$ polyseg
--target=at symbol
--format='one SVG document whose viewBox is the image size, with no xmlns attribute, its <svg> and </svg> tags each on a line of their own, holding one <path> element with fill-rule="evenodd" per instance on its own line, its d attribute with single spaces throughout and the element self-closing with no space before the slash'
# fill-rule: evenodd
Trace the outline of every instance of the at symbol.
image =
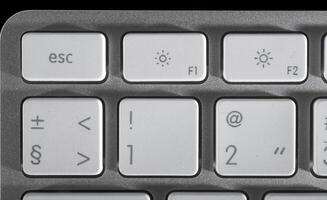
<svg viewBox="0 0 327 200">
<path fill-rule="evenodd" d="M 226 118 L 227 124 L 232 127 L 239 127 L 242 123 L 243 117 L 241 113 L 237 111 L 232 111 L 229 113 L 228 114 Z"/>
</svg>

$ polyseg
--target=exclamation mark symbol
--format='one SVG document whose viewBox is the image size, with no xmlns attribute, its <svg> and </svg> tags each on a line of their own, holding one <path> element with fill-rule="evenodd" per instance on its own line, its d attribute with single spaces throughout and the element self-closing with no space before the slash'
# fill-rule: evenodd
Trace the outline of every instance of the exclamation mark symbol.
<svg viewBox="0 0 327 200">
<path fill-rule="evenodd" d="M 133 125 L 133 111 L 130 111 L 129 114 L 129 128 L 131 131 L 133 127 L 132 123 Z"/>
</svg>

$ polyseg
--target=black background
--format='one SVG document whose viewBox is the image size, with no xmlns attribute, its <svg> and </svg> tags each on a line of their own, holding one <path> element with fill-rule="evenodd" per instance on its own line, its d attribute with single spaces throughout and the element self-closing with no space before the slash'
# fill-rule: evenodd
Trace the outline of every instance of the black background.
<svg viewBox="0 0 327 200">
<path fill-rule="evenodd" d="M 102 1 L 98 0 L 81 0 L 77 1 L 63 0 L 50 0 L 36 1 L 26 0 L 22 1 L 14 0 L 2 0 L 0 3 L 0 26 L 2 26 L 9 17 L 18 12 L 24 10 L 37 10 L 41 9 L 59 10 L 63 9 L 76 10 L 151 10 L 327 10 L 327 3 L 310 0 L 300 0 L 296 1 L 288 0 L 183 0 L 151 0 L 146 1 L 136 0 L 106 0 Z"/>
</svg>

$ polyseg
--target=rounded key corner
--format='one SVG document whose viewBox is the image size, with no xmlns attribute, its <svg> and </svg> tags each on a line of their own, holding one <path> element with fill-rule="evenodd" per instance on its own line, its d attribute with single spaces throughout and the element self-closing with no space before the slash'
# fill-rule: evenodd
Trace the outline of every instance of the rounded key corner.
<svg viewBox="0 0 327 200">
<path fill-rule="evenodd" d="M 121 76 L 124 82 L 125 81 L 127 83 L 135 83 L 140 82 L 135 80 L 134 80 L 128 77 L 128 73 L 126 71 L 126 66 L 125 68 L 124 63 L 123 65 L 122 76 Z"/>
<path fill-rule="evenodd" d="M 225 64 L 223 64 L 223 67 L 222 72 L 223 70 L 222 77 L 223 81 L 229 84 L 241 83 L 240 82 L 242 81 L 236 81 L 232 79 L 234 78 L 230 78 L 228 75 L 227 70 L 225 66 Z"/>
<path fill-rule="evenodd" d="M 215 165 L 214 171 L 216 175 L 216 176 L 221 177 L 227 177 L 231 178 L 236 177 L 240 177 L 237 175 L 233 175 L 224 173 L 220 171 L 218 164 L 218 162 L 216 162 L 216 167 Z"/>
<path fill-rule="evenodd" d="M 220 177 L 227 177 L 228 175 L 227 176 L 222 173 L 219 172 L 219 169 L 216 162 L 216 167 L 214 169 L 215 174 Z"/>
<path fill-rule="evenodd" d="M 325 101 L 323 98 L 317 98 L 313 100 L 313 105 L 312 103 L 313 107 L 314 108 L 318 107 L 317 106 Z"/>
<path fill-rule="evenodd" d="M 303 32 L 297 32 L 299 33 L 295 33 L 293 34 L 297 34 L 305 40 L 307 46 L 308 42 L 308 36 Z M 306 50 L 307 50 L 307 49 L 306 48 Z"/>
<path fill-rule="evenodd" d="M 249 200 L 247 194 L 243 192 L 239 192 L 240 195 L 243 200 Z"/>
<path fill-rule="evenodd" d="M 224 42 L 234 35 L 238 34 L 239 33 L 234 33 L 228 32 L 224 34 L 222 38 Z"/>
<path fill-rule="evenodd" d="M 327 176 L 319 173 L 316 165 L 314 163 L 313 165 L 310 171 L 311 171 L 312 175 L 316 177 L 325 177 Z"/>
<path fill-rule="evenodd" d="M 200 38 L 201 36 L 204 41 L 205 39 L 205 42 L 207 42 L 207 35 L 203 32 L 198 32 L 194 34 L 199 34 Z M 207 43 L 204 44 L 206 45 Z"/>
<path fill-rule="evenodd" d="M 271 192 L 267 193 L 263 196 L 263 200 L 270 200 L 272 196 L 273 198 L 274 194 L 275 193 L 269 193 Z"/>
<path fill-rule="evenodd" d="M 291 98 L 287 98 L 287 99 L 284 100 L 288 102 L 292 105 L 292 106 L 295 110 L 297 107 L 297 103 L 295 99 Z"/>
<path fill-rule="evenodd" d="M 311 173 L 314 177 L 321 178 L 326 178 L 327 176 L 327 174 L 325 173 L 319 173 L 318 167 L 317 164 L 316 165 L 314 161 L 313 164 L 310 171 L 311 171 Z"/>
<path fill-rule="evenodd" d="M 123 177 L 132 177 L 136 176 L 136 175 L 126 172 L 125 168 L 124 170 L 123 168 L 120 164 L 119 162 L 118 164 L 118 173 Z"/>
<path fill-rule="evenodd" d="M 291 170 L 288 174 L 280 175 L 281 177 L 290 178 L 296 175 L 298 169 L 297 168 L 296 164 L 296 160 L 294 160 L 294 167 L 293 165 Z"/>
<path fill-rule="evenodd" d="M 89 99 L 93 99 L 95 102 L 96 100 L 96 102 L 101 108 L 104 107 L 104 101 L 99 97 L 94 97 Z"/>
<path fill-rule="evenodd" d="M 185 177 L 196 177 L 201 173 L 201 169 L 199 165 L 199 160 L 197 157 L 197 161 L 196 166 L 193 170 L 194 171 L 190 172 L 187 176 L 186 174 Z"/>
<path fill-rule="evenodd" d="M 21 37 L 21 44 L 23 47 L 24 41 L 25 39 L 31 36 L 31 32 L 24 32 Z"/>
<path fill-rule="evenodd" d="M 23 163 L 22 167 L 21 172 L 22 170 L 22 174 L 26 177 L 33 177 L 40 176 L 38 175 L 26 170 L 26 166 L 25 168 Z"/>
<path fill-rule="evenodd" d="M 153 200 L 151 194 L 147 192 L 144 192 L 144 195 L 146 199 L 144 200 Z"/>
<path fill-rule="evenodd" d="M 105 169 L 102 163 L 100 166 L 94 174 L 90 174 L 89 176 L 98 177 L 102 176 L 104 172 L 104 168 Z M 85 176 L 87 176 L 86 174 Z"/>
<path fill-rule="evenodd" d="M 106 81 L 108 77 L 108 73 L 106 69 L 107 68 L 105 64 L 104 63 L 103 71 L 95 78 L 93 79 L 95 80 L 83 81 L 79 81 L 82 82 L 91 82 L 98 83 L 102 83 Z"/>
<path fill-rule="evenodd" d="M 106 34 L 102 32 L 93 32 L 100 35 L 99 36 L 101 39 L 102 40 L 105 42 L 103 43 L 105 47 L 106 46 L 107 38 Z M 91 31 L 90 33 L 92 33 Z"/>
<path fill-rule="evenodd" d="M 41 82 L 41 81 L 38 80 L 30 77 L 23 66 L 23 65 L 22 63 L 21 77 L 24 82 L 29 84 L 34 83 Z M 42 82 L 46 82 L 47 81 L 42 81 Z"/>
<path fill-rule="evenodd" d="M 29 200 L 32 195 L 31 192 L 25 192 L 21 197 L 22 200 Z"/>
</svg>

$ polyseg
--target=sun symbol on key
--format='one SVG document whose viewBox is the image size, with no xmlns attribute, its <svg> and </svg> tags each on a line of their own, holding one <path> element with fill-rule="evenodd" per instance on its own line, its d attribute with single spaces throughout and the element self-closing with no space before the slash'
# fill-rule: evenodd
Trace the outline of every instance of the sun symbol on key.
<svg viewBox="0 0 327 200">
<path fill-rule="evenodd" d="M 274 58 L 272 56 L 271 58 L 271 53 L 270 51 L 266 51 L 266 49 L 262 49 L 261 51 L 257 51 L 257 56 L 253 58 L 257 61 L 256 65 L 261 65 L 264 69 L 266 65 L 271 65 L 270 61 Z"/>
<path fill-rule="evenodd" d="M 171 56 L 170 58 L 170 53 L 164 50 L 160 50 L 162 51 L 158 51 L 156 54 L 155 61 L 157 65 L 164 67 L 169 65 L 170 64 Z"/>
</svg>

